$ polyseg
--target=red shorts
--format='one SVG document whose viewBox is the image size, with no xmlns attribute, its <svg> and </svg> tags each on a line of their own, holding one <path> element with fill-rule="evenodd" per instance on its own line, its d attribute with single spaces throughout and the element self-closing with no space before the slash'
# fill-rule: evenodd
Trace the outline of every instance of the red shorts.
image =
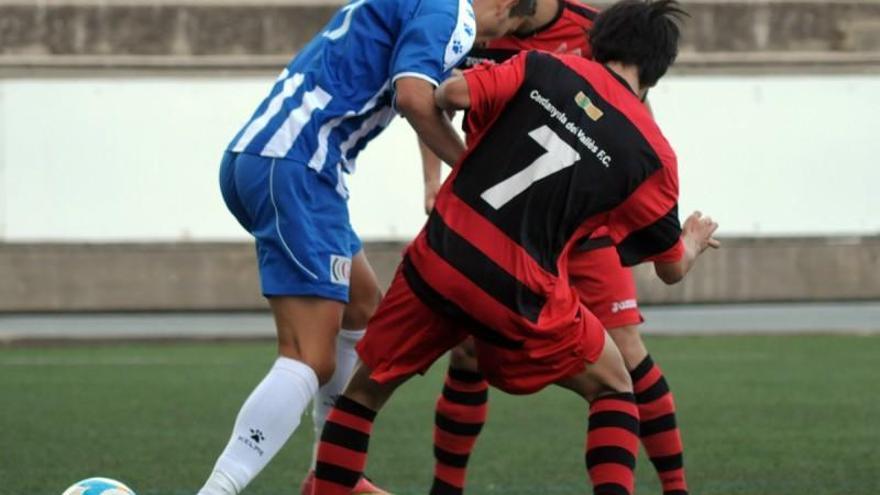
<svg viewBox="0 0 880 495">
<path fill-rule="evenodd" d="M 492 385 L 509 393 L 518 394 L 533 393 L 564 378 L 572 376 L 584 370 L 586 363 L 597 360 L 605 346 L 605 331 L 598 319 L 582 305 L 577 318 L 565 331 L 546 338 L 525 337 L 515 342 L 500 342 L 486 336 L 486 327 L 452 318 L 429 307 L 414 292 L 399 268 L 392 284 L 368 326 L 366 333 L 357 346 L 359 357 L 372 370 L 371 378 L 380 383 L 387 383 L 419 373 L 424 373 L 438 358 L 470 336 L 474 336 L 481 371 Z"/>
<path fill-rule="evenodd" d="M 600 320 L 606 329 L 613 329 L 621 327 L 641 324 L 644 320 L 638 308 L 637 293 L 634 277 L 631 269 L 623 266 L 613 244 L 586 251 L 572 251 L 569 260 L 569 280 L 588 309 Z"/>
</svg>

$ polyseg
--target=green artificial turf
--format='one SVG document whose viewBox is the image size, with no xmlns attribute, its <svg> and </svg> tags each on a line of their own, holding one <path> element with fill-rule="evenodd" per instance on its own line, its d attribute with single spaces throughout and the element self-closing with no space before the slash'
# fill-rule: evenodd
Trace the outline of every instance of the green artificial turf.
<svg viewBox="0 0 880 495">
<path fill-rule="evenodd" d="M 195 494 L 225 443 L 240 404 L 274 359 L 274 348 L 268 343 L 233 343 L 7 348 L 0 352 L 0 494 L 57 495 L 77 479 L 97 475 L 121 479 L 142 495 Z M 676 398 L 686 447 L 685 456 L 693 495 L 875 495 L 880 493 L 880 371 L 880 337 L 835 336 L 766 337 L 650 338 L 647 343 L 657 361 L 664 369 Z M 497 391 L 491 392 L 489 420 L 471 461 L 469 494 L 589 494 L 583 462 L 586 404 L 569 392 L 553 389 L 528 397 L 511 397 Z M 444 366 L 438 363 L 425 378 L 416 378 L 402 388 L 378 419 L 372 442 L 368 474 L 383 485 L 405 495 L 427 493 L 432 470 L 431 443 L 434 401 L 439 391 Z M 288 444 L 245 494 L 294 494 L 310 458 L 312 430 L 309 417 Z M 638 468 L 638 493 L 661 493 L 649 462 L 641 456 Z"/>
</svg>

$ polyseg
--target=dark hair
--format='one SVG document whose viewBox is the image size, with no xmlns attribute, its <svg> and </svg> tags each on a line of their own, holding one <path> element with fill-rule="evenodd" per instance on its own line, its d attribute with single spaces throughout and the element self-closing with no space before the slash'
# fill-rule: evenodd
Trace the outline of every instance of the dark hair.
<svg viewBox="0 0 880 495">
<path fill-rule="evenodd" d="M 537 7 L 537 0 L 520 0 L 512 7 L 509 15 L 512 17 L 525 17 L 534 15 L 536 11 Z"/>
<path fill-rule="evenodd" d="M 639 69 L 639 79 L 641 87 L 652 87 L 667 71 L 677 57 L 680 31 L 677 21 L 684 16 L 688 16 L 676 0 L 621 0 L 600 13 L 597 17 L 590 32 L 590 40 L 593 58 L 599 63 L 618 62 L 628 65 L 636 65 Z"/>
</svg>

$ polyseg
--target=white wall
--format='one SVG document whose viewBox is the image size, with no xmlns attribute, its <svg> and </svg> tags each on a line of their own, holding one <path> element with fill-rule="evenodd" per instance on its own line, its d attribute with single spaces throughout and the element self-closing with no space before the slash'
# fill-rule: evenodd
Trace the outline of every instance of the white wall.
<svg viewBox="0 0 880 495">
<path fill-rule="evenodd" d="M 53 79 L 0 79 L 0 240 L 204 240 L 245 238 L 224 207 L 217 187 L 217 167 L 222 149 L 268 89 L 272 76 L 256 77 Z M 880 76 L 670 77 L 650 94 L 655 112 L 680 157 L 683 213 L 698 207 L 720 219 L 725 235 L 880 234 L 880 138 Z M 353 220 L 362 236 L 370 239 L 409 238 L 423 222 L 419 159 L 409 128 L 400 119 L 360 157 L 358 174 L 351 179 Z"/>
</svg>

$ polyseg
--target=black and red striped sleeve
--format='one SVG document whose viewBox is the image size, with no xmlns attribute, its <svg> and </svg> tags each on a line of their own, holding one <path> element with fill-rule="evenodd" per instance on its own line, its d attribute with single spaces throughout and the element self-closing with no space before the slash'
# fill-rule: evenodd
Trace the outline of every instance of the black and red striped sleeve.
<svg viewBox="0 0 880 495">
<path fill-rule="evenodd" d="M 466 126 L 469 133 L 480 134 L 494 121 L 504 107 L 516 94 L 523 82 L 525 74 L 526 52 L 522 52 L 501 64 L 483 64 L 468 70 L 463 73 L 468 86 L 470 101 L 470 108 L 468 112 Z"/>
<path fill-rule="evenodd" d="M 609 220 L 609 228 L 623 265 L 632 266 L 645 262 L 677 262 L 684 256 L 684 247 L 680 239 L 682 230 L 678 215 L 678 181 L 675 169 L 664 168 L 660 169 L 647 180 L 621 205 L 610 213 Z"/>
</svg>

